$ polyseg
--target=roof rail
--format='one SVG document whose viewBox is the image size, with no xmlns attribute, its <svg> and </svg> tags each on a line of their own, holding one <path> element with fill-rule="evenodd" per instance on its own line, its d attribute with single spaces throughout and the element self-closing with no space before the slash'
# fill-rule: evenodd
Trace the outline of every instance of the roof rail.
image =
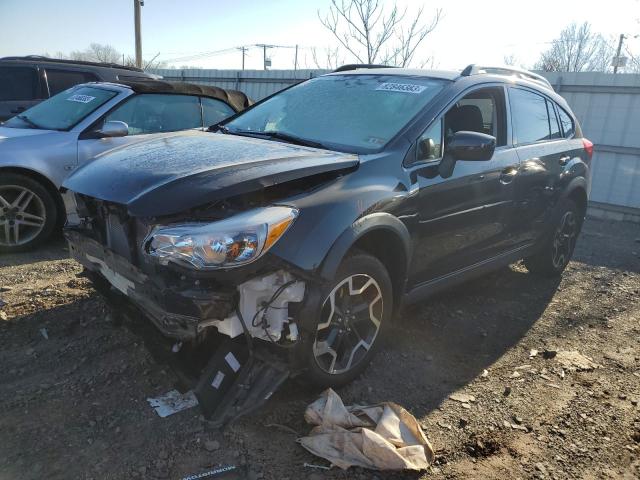
<svg viewBox="0 0 640 480">
<path fill-rule="evenodd" d="M 510 66 L 483 66 L 474 64 L 470 64 L 461 72 L 461 76 L 469 76 L 479 74 L 492 74 L 514 76 L 535 82 L 548 89 L 553 90 L 553 87 L 547 79 L 541 75 L 524 69 Z"/>
<path fill-rule="evenodd" d="M 39 61 L 53 63 L 60 63 L 76 65 L 83 65 L 114 68 L 139 72 L 143 72 L 143 70 L 137 67 L 127 66 L 115 63 L 98 62 L 75 60 L 53 58 L 37 55 L 28 55 L 26 56 L 18 56 L 0 57 L 0 60 L 21 61 Z"/>
<path fill-rule="evenodd" d="M 397 68 L 389 65 L 375 64 L 348 64 L 337 68 L 331 73 L 334 73 L 346 71 L 350 71 L 360 69 L 388 68 Z"/>
</svg>

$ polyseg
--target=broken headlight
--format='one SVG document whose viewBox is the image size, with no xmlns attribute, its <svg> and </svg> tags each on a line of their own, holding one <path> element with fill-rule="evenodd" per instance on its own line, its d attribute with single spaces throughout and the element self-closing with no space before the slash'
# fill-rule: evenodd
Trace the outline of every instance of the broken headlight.
<svg viewBox="0 0 640 480">
<path fill-rule="evenodd" d="M 239 214 L 226 219 L 210 223 L 194 223 L 157 227 L 146 239 L 143 246 L 144 251 L 164 265 L 171 262 L 198 269 L 228 268 L 243 265 L 254 261 L 267 252 L 288 229 L 297 216 L 297 209 L 281 206 L 272 206 Z"/>
</svg>

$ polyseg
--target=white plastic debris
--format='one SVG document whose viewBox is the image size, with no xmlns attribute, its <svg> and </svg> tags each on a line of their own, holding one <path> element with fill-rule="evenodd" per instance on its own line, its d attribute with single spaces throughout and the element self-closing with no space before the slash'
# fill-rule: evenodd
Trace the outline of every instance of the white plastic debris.
<svg viewBox="0 0 640 480">
<path fill-rule="evenodd" d="M 41 335 L 47 340 L 49 339 L 49 336 L 46 328 L 42 327 L 40 330 Z"/>
<path fill-rule="evenodd" d="M 159 416 L 163 418 L 176 413 L 193 407 L 199 404 L 193 391 L 189 391 L 184 394 L 182 394 L 176 390 L 172 390 L 161 396 L 154 398 L 147 398 L 147 400 Z"/>
</svg>

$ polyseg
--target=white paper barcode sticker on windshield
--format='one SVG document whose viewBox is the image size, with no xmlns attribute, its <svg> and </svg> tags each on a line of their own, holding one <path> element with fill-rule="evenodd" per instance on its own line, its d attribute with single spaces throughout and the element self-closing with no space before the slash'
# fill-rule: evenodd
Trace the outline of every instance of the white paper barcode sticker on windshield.
<svg viewBox="0 0 640 480">
<path fill-rule="evenodd" d="M 394 83 L 381 83 L 375 90 L 380 90 L 397 92 L 418 94 L 424 91 L 427 87 L 423 85 L 412 84 Z"/>
<path fill-rule="evenodd" d="M 88 103 L 95 99 L 96 97 L 85 95 L 77 94 L 72 96 L 66 99 L 70 101 L 81 103 Z"/>
</svg>

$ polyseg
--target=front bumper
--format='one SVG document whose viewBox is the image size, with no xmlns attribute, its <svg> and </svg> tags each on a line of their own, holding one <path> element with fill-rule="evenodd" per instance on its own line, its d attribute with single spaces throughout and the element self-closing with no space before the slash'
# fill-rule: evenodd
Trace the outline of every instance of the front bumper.
<svg viewBox="0 0 640 480">
<path fill-rule="evenodd" d="M 94 240 L 75 230 L 66 229 L 64 234 L 69 243 L 71 256 L 87 269 L 107 281 L 111 288 L 120 292 L 146 315 L 165 336 L 181 340 L 193 340 L 202 328 L 217 319 L 224 319 L 234 312 L 238 301 L 235 287 L 214 286 L 182 277 L 178 274 L 148 275 L 121 256 Z M 100 291 L 102 282 L 95 282 Z"/>
</svg>

